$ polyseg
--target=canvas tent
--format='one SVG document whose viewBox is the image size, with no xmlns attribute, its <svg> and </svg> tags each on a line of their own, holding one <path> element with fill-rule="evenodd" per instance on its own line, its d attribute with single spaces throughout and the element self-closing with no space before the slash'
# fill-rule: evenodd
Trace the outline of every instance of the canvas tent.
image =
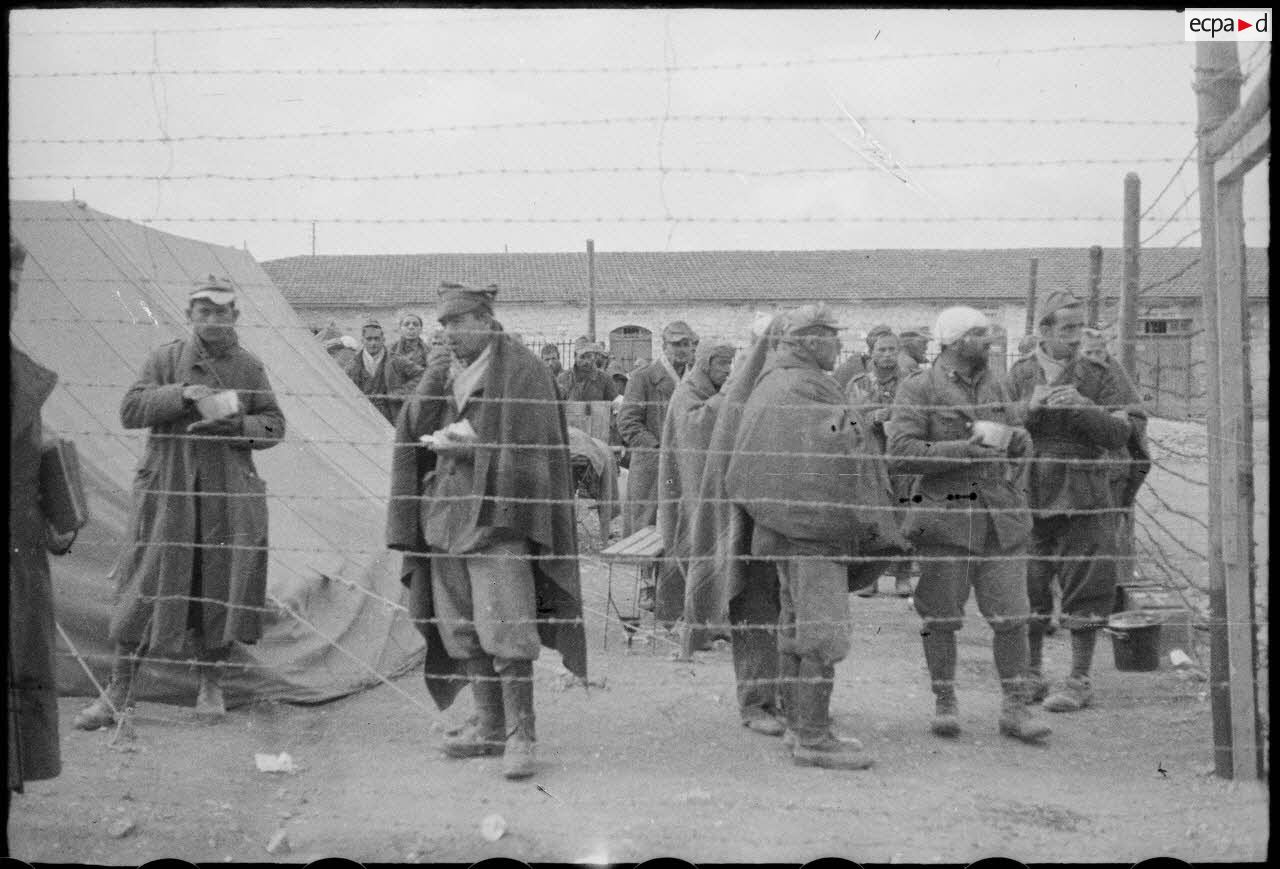
<svg viewBox="0 0 1280 869">
<path fill-rule="evenodd" d="M 67 556 L 51 559 L 58 621 L 71 643 L 58 638 L 58 680 L 62 694 L 93 694 L 82 660 L 101 681 L 109 674 L 111 648 L 106 636 L 114 591 L 108 574 L 126 542 L 132 481 L 148 432 L 121 428 L 119 405 L 150 349 L 185 335 L 186 296 L 195 278 L 212 273 L 229 277 L 240 290 L 238 330 L 242 344 L 262 359 L 287 421 L 286 441 L 253 456 L 268 487 L 270 526 L 268 602 L 272 609 L 262 641 L 237 649 L 225 686 L 230 705 L 261 698 L 316 702 L 357 691 L 420 661 L 422 640 L 405 616 L 398 555 L 383 547 L 392 429 L 328 356 L 249 253 L 180 237 L 107 215 L 74 202 L 10 202 L 11 231 L 29 251 L 10 331 L 13 344 L 58 374 L 60 380 L 42 415 L 46 430 L 75 440 L 82 464 L 92 518 Z M 138 699 L 193 704 L 197 677 L 188 665 L 149 665 L 138 685 Z"/>
</svg>

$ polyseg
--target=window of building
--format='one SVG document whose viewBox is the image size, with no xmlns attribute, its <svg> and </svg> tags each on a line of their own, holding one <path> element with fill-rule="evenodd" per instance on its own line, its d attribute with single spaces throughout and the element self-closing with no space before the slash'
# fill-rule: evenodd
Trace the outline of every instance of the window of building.
<svg viewBox="0 0 1280 869">
<path fill-rule="evenodd" d="M 1192 320 L 1188 318 L 1177 318 L 1175 319 L 1143 319 L 1139 321 L 1141 334 L 1185 334 L 1192 331 Z"/>
</svg>

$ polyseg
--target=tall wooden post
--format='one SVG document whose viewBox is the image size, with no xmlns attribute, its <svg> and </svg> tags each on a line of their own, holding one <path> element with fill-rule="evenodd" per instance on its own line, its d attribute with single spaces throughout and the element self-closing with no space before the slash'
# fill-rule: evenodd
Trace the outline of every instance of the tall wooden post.
<svg viewBox="0 0 1280 869">
<path fill-rule="evenodd" d="M 1035 334 L 1035 313 L 1037 289 L 1038 258 L 1031 258 L 1029 280 L 1026 304 L 1026 334 Z"/>
<path fill-rule="evenodd" d="M 596 338 L 596 304 L 594 270 L 594 243 L 592 239 L 586 240 L 587 260 L 588 294 L 588 323 L 587 334 L 588 340 L 594 342 Z"/>
<path fill-rule="evenodd" d="M 1223 778 L 1255 779 L 1261 775 L 1262 761 L 1256 690 L 1256 616 L 1254 611 L 1252 454 L 1252 414 L 1250 405 L 1247 302 L 1243 284 L 1242 238 L 1243 234 L 1242 184 L 1244 173 L 1269 152 L 1269 78 L 1260 84 L 1261 99 L 1251 101 L 1252 121 L 1239 111 L 1241 81 L 1236 43 L 1198 42 L 1195 90 L 1197 94 L 1202 271 L 1207 363 L 1209 480 L 1210 682 L 1215 770 Z"/>
<path fill-rule="evenodd" d="M 1101 278 L 1103 251 L 1101 245 L 1095 245 L 1090 248 L 1089 255 L 1090 260 L 1089 271 L 1089 291 L 1087 303 L 1087 321 L 1089 326 L 1096 327 L 1099 323 L 1101 295 Z"/>
<path fill-rule="evenodd" d="M 1121 365 L 1134 383 L 1139 383 L 1136 361 L 1137 304 L 1139 291 L 1140 259 L 1139 225 L 1140 217 L 1140 181 L 1137 173 L 1126 173 L 1124 180 L 1123 241 L 1123 274 L 1118 325 L 1118 340 Z"/>
</svg>

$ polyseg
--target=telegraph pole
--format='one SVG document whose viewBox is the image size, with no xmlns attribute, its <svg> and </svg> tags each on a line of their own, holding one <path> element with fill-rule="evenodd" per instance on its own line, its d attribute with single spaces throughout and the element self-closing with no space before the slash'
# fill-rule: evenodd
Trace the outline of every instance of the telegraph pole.
<svg viewBox="0 0 1280 869">
<path fill-rule="evenodd" d="M 1089 287 L 1089 293 L 1087 305 L 1087 322 L 1092 327 L 1097 327 L 1100 315 L 1101 281 L 1103 250 L 1100 245 L 1095 245 L 1090 248 Z"/>
<path fill-rule="evenodd" d="M 1138 174 L 1130 172 L 1124 177 L 1123 258 L 1123 280 L 1121 290 L 1118 331 L 1118 340 L 1121 365 L 1134 383 L 1138 382 L 1136 359 L 1136 338 L 1137 300 L 1139 292 L 1139 269 L 1140 247 L 1138 227 L 1140 219 L 1140 182 Z"/>
<path fill-rule="evenodd" d="M 1035 312 L 1037 289 L 1038 258 L 1031 258 L 1030 263 L 1030 273 L 1026 304 L 1026 334 L 1035 334 Z"/>
<path fill-rule="evenodd" d="M 588 292 L 588 323 L 587 336 L 589 341 L 594 342 L 596 338 L 596 303 L 594 269 L 594 243 L 592 239 L 586 240 L 587 262 Z"/>
</svg>

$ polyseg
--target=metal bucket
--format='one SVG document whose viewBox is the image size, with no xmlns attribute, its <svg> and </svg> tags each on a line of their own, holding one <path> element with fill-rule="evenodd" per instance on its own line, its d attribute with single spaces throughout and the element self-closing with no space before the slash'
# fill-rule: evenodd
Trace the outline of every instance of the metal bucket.
<svg viewBox="0 0 1280 869">
<path fill-rule="evenodd" d="M 1157 614 L 1140 610 L 1132 610 L 1112 615 L 1108 622 L 1108 631 L 1112 640 L 1116 670 L 1131 672 L 1147 672 L 1157 670 L 1159 666 L 1159 652 L 1161 617 Z"/>
</svg>

